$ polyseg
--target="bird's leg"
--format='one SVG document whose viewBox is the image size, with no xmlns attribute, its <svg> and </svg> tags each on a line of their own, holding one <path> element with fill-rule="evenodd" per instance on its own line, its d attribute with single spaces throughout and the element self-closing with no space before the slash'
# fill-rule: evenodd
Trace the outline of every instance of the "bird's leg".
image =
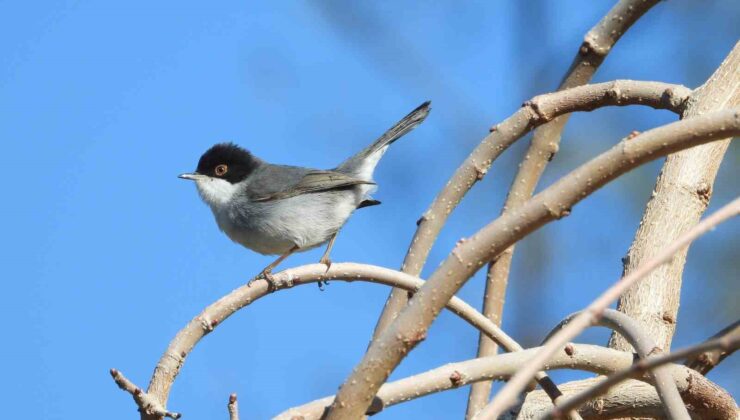
<svg viewBox="0 0 740 420">
<path fill-rule="evenodd" d="M 275 280 L 272 274 L 272 270 L 276 267 L 283 261 L 292 254 L 300 248 L 296 245 L 284 254 L 280 256 L 274 261 L 262 270 L 259 275 L 248 283 L 249 286 L 257 278 L 261 278 L 265 279 L 268 283 L 268 290 L 273 291 L 276 289 Z"/>
<path fill-rule="evenodd" d="M 329 256 L 337 236 L 339 232 L 335 232 L 330 239 L 328 243 L 325 251 L 319 262 L 321 264 L 323 264 L 327 266 L 326 272 L 330 269 L 332 263 Z M 319 288 L 323 291 L 323 284 L 328 285 L 328 281 L 321 281 L 321 279 L 318 283 Z"/>
</svg>

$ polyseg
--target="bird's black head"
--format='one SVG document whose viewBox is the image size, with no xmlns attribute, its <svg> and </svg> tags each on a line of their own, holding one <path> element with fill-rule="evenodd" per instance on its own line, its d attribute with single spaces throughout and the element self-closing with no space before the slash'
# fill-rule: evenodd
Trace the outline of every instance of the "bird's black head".
<svg viewBox="0 0 740 420">
<path fill-rule="evenodd" d="M 250 153 L 250 152 L 233 143 L 221 143 L 213 146 L 202 155 L 197 166 L 197 173 L 211 177 L 223 179 L 233 184 L 237 183 L 243 180 L 252 173 L 261 162 Z"/>
</svg>

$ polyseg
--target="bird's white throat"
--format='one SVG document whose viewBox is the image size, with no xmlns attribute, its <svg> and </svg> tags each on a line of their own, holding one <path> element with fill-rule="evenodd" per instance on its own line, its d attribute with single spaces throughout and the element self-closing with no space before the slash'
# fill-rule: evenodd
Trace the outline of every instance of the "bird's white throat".
<svg viewBox="0 0 740 420">
<path fill-rule="evenodd" d="M 238 184 L 233 184 L 225 180 L 216 178 L 209 178 L 196 179 L 196 184 L 199 194 L 205 202 L 211 206 L 222 206 L 229 202 L 238 189 Z"/>
</svg>

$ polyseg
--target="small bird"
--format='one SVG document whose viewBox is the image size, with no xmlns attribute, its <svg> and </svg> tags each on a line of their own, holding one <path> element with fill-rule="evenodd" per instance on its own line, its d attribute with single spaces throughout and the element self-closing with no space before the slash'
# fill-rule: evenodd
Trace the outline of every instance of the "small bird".
<svg viewBox="0 0 740 420">
<path fill-rule="evenodd" d="M 272 270 L 291 254 L 308 250 L 329 243 L 320 261 L 329 268 L 331 264 L 330 253 L 338 232 L 356 209 L 381 204 L 369 195 L 377 188 L 373 178 L 374 169 L 390 144 L 409 132 L 425 120 L 430 110 L 430 102 L 427 101 L 408 114 L 369 146 L 331 170 L 322 170 L 293 166 L 270 164 L 254 156 L 247 150 L 232 143 L 215 144 L 201 156 L 195 172 L 182 174 L 178 178 L 195 181 L 200 196 L 213 212 L 217 225 L 231 240 L 263 255 L 280 255 L 276 260 L 263 269 L 260 276 L 273 284 Z"/>
</svg>

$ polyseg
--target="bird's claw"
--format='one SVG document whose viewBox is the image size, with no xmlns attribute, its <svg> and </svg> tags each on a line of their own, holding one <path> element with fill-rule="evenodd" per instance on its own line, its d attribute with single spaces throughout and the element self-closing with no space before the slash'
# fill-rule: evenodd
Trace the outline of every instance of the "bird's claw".
<svg viewBox="0 0 740 420">
<path fill-rule="evenodd" d="M 276 281 L 270 270 L 263 270 L 259 275 L 248 282 L 247 285 L 249 288 L 252 284 L 252 283 L 259 279 L 264 279 L 268 284 L 268 292 L 272 292 L 277 289 L 276 285 Z"/>
</svg>

